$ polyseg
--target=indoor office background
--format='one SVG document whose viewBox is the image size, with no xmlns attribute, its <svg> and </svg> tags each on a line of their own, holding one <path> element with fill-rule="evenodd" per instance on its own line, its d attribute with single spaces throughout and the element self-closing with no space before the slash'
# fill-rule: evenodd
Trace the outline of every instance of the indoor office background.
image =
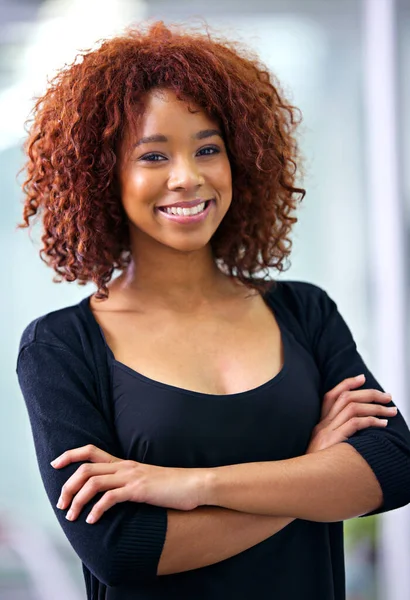
<svg viewBox="0 0 410 600">
<path fill-rule="evenodd" d="M 288 95 L 302 111 L 301 142 L 305 160 L 307 194 L 299 209 L 299 221 L 294 230 L 291 266 L 280 278 L 305 280 L 322 286 L 336 301 L 350 327 L 364 360 L 410 422 L 410 391 L 408 353 L 410 335 L 408 314 L 410 174 L 410 73 L 410 2 L 406 0 L 210 0 L 206 2 L 169 0 L 0 0 L 0 194 L 1 200 L 0 239 L 3 268 L 1 292 L 0 537 L 0 596 L 1 600 L 80 600 L 85 594 L 80 563 L 58 526 L 39 477 L 28 419 L 15 374 L 18 343 L 23 329 L 36 316 L 76 302 L 92 291 L 92 287 L 52 283 L 52 272 L 39 260 L 35 230 L 31 241 L 26 230 L 15 230 L 21 215 L 22 194 L 17 173 L 22 165 L 23 124 L 30 110 L 32 97 L 41 92 L 53 70 L 72 60 L 77 50 L 90 47 L 97 40 L 117 33 L 133 22 L 152 17 L 184 22 L 193 17 L 202 17 L 226 35 L 248 43 L 279 78 Z M 407 600 L 410 596 L 410 512 L 408 507 L 380 517 L 353 520 L 345 524 L 348 600 Z"/>
</svg>

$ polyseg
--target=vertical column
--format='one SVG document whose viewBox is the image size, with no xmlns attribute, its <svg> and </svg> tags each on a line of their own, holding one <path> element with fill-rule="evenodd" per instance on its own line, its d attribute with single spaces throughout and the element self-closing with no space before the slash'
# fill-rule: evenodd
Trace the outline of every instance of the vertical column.
<svg viewBox="0 0 410 600">
<path fill-rule="evenodd" d="M 405 299 L 406 293 L 404 219 L 404 203 L 400 193 L 398 150 L 397 85 L 396 33 L 395 28 L 396 11 L 395 0 L 363 0 L 363 27 L 364 109 L 366 149 L 365 160 L 369 225 L 368 229 L 370 258 L 371 296 L 374 330 L 375 372 L 384 388 L 392 394 L 395 401 L 407 420 L 410 414 L 408 382 L 406 378 L 405 352 L 406 348 L 406 314 Z M 378 570 L 378 600 L 407 600 L 410 596 L 410 508 L 406 507 L 381 516 L 380 540 L 381 558 Z"/>
</svg>

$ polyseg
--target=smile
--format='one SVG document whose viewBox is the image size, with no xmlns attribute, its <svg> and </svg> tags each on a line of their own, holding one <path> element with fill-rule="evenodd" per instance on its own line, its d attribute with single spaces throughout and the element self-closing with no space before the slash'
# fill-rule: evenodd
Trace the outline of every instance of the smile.
<svg viewBox="0 0 410 600">
<path fill-rule="evenodd" d="M 166 218 L 181 223 L 189 223 L 198 222 L 204 219 L 209 212 L 213 200 L 207 200 L 191 208 L 173 207 L 158 207 L 158 212 Z"/>
</svg>

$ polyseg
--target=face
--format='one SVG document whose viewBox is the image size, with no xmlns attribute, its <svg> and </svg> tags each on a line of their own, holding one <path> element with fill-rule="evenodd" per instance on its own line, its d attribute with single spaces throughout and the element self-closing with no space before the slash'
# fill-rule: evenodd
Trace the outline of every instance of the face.
<svg viewBox="0 0 410 600">
<path fill-rule="evenodd" d="M 129 220 L 131 240 L 140 247 L 142 242 L 159 244 L 181 252 L 189 252 L 199 250 L 207 246 L 230 206 L 232 195 L 231 169 L 220 129 L 198 106 L 178 100 L 175 94 L 168 90 L 155 90 L 148 95 L 143 118 L 136 136 L 128 134 L 120 149 L 119 169 L 122 203 Z"/>
</svg>

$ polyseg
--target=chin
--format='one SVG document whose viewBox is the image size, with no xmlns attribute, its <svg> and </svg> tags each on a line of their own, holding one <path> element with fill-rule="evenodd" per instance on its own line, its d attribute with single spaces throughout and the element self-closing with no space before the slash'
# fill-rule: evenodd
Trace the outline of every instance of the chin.
<svg viewBox="0 0 410 600">
<path fill-rule="evenodd" d="M 166 244 L 169 248 L 179 252 L 184 253 L 197 252 L 205 248 L 210 245 L 210 238 L 206 241 L 185 241 L 180 243 L 170 244 Z"/>
</svg>

